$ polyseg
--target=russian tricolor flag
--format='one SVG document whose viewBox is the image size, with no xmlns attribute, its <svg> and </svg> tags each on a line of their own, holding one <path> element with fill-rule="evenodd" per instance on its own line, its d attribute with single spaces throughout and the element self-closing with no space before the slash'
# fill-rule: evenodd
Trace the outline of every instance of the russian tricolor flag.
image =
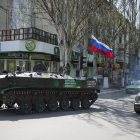
<svg viewBox="0 0 140 140">
<path fill-rule="evenodd" d="M 90 49 L 91 51 L 99 53 L 104 55 L 108 57 L 109 58 L 113 59 L 114 58 L 114 54 L 113 50 L 108 47 L 108 46 L 103 43 L 99 42 L 93 35 L 92 38 L 92 45 Z"/>
</svg>

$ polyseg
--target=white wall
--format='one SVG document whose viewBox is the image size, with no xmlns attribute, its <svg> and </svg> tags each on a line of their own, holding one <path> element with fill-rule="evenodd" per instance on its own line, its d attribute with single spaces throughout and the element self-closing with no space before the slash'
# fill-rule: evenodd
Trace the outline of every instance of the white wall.
<svg viewBox="0 0 140 140">
<path fill-rule="evenodd" d="M 1 52 L 15 52 L 19 51 L 24 52 L 30 52 L 26 49 L 25 45 L 27 41 L 17 40 L 15 41 L 7 41 L 1 42 Z M 38 41 L 34 41 L 34 42 L 36 45 L 35 51 L 34 49 L 32 52 L 40 52 L 45 53 L 54 54 L 54 47 L 56 47 L 56 45 L 54 45 L 43 42 Z"/>
</svg>

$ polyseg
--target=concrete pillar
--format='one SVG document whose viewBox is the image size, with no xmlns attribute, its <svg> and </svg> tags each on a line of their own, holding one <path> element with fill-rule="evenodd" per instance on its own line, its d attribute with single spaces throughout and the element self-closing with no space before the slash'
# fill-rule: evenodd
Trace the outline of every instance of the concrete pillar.
<svg viewBox="0 0 140 140">
<path fill-rule="evenodd" d="M 4 71 L 7 71 L 7 59 L 4 59 Z"/>
<path fill-rule="evenodd" d="M 53 72 L 53 61 L 51 61 L 51 72 Z"/>
<path fill-rule="evenodd" d="M 32 72 L 35 65 L 35 61 L 33 59 L 31 62 L 31 70 Z"/>
<path fill-rule="evenodd" d="M 16 60 L 16 66 L 19 65 L 19 60 Z"/>
</svg>

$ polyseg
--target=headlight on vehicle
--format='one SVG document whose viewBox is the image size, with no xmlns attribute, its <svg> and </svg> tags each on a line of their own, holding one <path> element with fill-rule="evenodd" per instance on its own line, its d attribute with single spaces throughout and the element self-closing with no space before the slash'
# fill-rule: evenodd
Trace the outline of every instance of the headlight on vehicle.
<svg viewBox="0 0 140 140">
<path fill-rule="evenodd" d="M 140 96 L 136 96 L 135 99 L 136 102 L 140 102 Z"/>
</svg>

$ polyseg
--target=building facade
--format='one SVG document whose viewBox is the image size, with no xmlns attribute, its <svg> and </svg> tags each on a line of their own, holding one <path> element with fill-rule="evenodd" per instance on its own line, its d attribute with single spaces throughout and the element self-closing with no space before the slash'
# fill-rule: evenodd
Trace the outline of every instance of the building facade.
<svg viewBox="0 0 140 140">
<path fill-rule="evenodd" d="M 56 31 L 53 25 L 45 19 L 40 16 L 35 14 L 37 13 L 33 10 L 34 3 L 30 3 L 30 0 L 2 0 L 0 5 L 0 12 L 1 10 L 0 19 L 0 73 L 5 72 L 15 72 L 17 64 L 26 71 L 32 71 L 35 64 L 41 62 L 45 64 L 48 69 L 48 72 L 54 72 L 59 73 L 60 57 L 60 52 L 58 44 L 57 39 Z M 120 33 L 114 41 L 115 60 L 111 61 L 107 59 L 102 55 L 98 54 L 94 57 L 95 53 L 89 52 L 87 56 L 88 68 L 87 77 L 90 78 L 96 77 L 99 83 L 103 87 L 104 82 L 104 77 L 109 77 L 108 82 L 113 83 L 113 81 L 118 81 L 120 77 L 123 77 L 122 73 L 124 69 L 124 64 L 126 65 L 125 72 L 127 75 L 128 71 L 129 45 L 127 45 L 127 49 L 125 59 L 124 56 L 124 35 Z M 73 77 L 77 77 L 79 72 L 79 62 L 80 50 L 73 50 L 72 55 L 72 62 L 71 71 L 70 75 Z M 100 40 L 100 34 L 104 32 L 107 37 L 108 29 L 99 30 L 101 25 L 94 23 L 95 27 L 93 27 L 97 33 L 93 32 L 99 40 L 105 43 L 105 40 Z M 95 69 L 93 65 L 93 61 L 96 61 L 97 71 L 95 75 Z M 102 18 L 102 13 L 100 16 L 100 10 L 98 14 L 97 12 L 97 17 L 93 17 L 98 19 Z M 98 25 L 100 26 L 98 30 Z M 80 71 L 80 76 L 82 75 Z M 120 84 L 122 82 L 122 78 L 121 80 Z M 90 42 L 89 47 L 90 49 Z M 112 28 L 111 31 L 112 33 Z"/>
</svg>

